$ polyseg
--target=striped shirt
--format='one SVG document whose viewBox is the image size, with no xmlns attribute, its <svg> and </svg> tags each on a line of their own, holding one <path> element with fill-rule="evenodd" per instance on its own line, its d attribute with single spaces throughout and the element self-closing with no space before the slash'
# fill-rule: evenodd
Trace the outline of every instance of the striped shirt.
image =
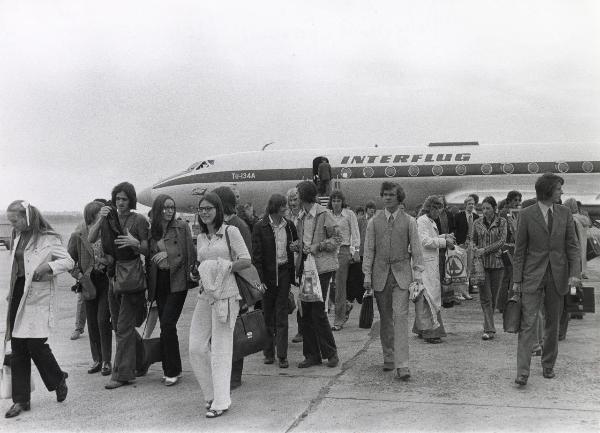
<svg viewBox="0 0 600 433">
<path fill-rule="evenodd" d="M 493 269 L 504 268 L 501 256 L 502 248 L 505 242 L 507 234 L 507 223 L 505 219 L 496 215 L 493 221 L 487 226 L 485 221 L 485 217 L 481 217 L 476 220 L 473 225 L 473 240 L 475 247 L 484 249 L 483 258 L 484 268 Z"/>
</svg>

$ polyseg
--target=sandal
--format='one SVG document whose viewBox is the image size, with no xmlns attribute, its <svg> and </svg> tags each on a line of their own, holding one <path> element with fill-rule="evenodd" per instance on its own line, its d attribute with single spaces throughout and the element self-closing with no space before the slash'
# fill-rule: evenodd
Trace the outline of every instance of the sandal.
<svg viewBox="0 0 600 433">
<path fill-rule="evenodd" d="M 206 412 L 206 418 L 215 418 L 220 416 L 224 414 L 227 410 L 228 409 L 220 410 L 211 409 Z"/>
<path fill-rule="evenodd" d="M 332 331 L 339 331 L 344 327 L 341 325 L 334 325 L 331 327 Z"/>
</svg>

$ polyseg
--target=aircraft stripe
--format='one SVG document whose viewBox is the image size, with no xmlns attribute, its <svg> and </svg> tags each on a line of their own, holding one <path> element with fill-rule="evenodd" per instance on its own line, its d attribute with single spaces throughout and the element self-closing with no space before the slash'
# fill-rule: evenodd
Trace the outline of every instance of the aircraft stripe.
<svg viewBox="0 0 600 433">
<path fill-rule="evenodd" d="M 532 174 L 542 174 L 546 172 L 551 172 L 559 174 L 575 174 L 600 173 L 600 161 L 580 161 L 546 162 L 485 163 L 451 164 L 425 164 L 381 166 L 365 165 L 352 165 L 332 167 L 334 178 L 339 176 L 342 180 L 347 179 L 423 178 L 432 177 L 501 176 Z M 293 168 L 290 169 L 232 170 L 227 171 L 203 173 L 192 173 L 188 176 L 167 180 L 154 186 L 153 190 L 172 186 L 202 183 L 238 183 L 264 181 L 283 181 L 307 179 L 312 179 L 313 173 L 312 168 Z"/>
</svg>

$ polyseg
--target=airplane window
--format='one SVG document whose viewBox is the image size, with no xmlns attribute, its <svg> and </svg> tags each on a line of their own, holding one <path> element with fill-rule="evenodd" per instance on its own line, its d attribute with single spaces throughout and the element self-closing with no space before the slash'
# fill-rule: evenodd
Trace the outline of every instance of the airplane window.
<svg viewBox="0 0 600 433">
<path fill-rule="evenodd" d="M 514 165 L 511 163 L 505 163 L 502 168 L 504 173 L 507 174 L 512 174 L 514 171 Z"/>
<path fill-rule="evenodd" d="M 593 167 L 594 168 L 592 163 L 588 161 L 584 161 L 582 165 L 582 168 L 584 172 L 589 173 L 593 171 Z"/>
<path fill-rule="evenodd" d="M 385 168 L 385 172 L 386 176 L 390 177 L 394 177 L 396 174 L 396 168 L 392 166 L 389 166 Z"/>
<path fill-rule="evenodd" d="M 533 162 L 528 164 L 528 171 L 532 174 L 538 173 L 539 171 L 539 167 L 537 163 Z"/>
<path fill-rule="evenodd" d="M 413 177 L 418 176 L 419 172 L 420 171 L 418 166 L 414 165 L 410 166 L 408 171 L 409 175 Z"/>
<path fill-rule="evenodd" d="M 481 166 L 481 170 L 483 174 L 487 175 L 491 174 L 493 170 L 491 165 L 489 164 L 484 164 Z"/>
<path fill-rule="evenodd" d="M 568 172 L 569 168 L 569 167 L 568 163 L 564 162 L 561 162 L 557 164 L 557 168 L 559 172 L 564 173 Z"/>
<path fill-rule="evenodd" d="M 351 168 L 347 167 L 345 167 L 340 170 L 342 178 L 351 178 L 352 176 L 352 172 Z"/>
<path fill-rule="evenodd" d="M 443 167 L 439 165 L 436 165 L 432 167 L 432 173 L 436 176 L 440 176 L 443 172 Z"/>
<path fill-rule="evenodd" d="M 466 166 L 461 164 L 459 165 L 457 165 L 455 169 L 456 173 L 461 176 L 465 174 L 466 174 L 467 170 Z"/>
<path fill-rule="evenodd" d="M 373 176 L 374 172 L 373 168 L 371 167 L 367 167 L 363 168 L 363 176 L 369 178 Z"/>
</svg>

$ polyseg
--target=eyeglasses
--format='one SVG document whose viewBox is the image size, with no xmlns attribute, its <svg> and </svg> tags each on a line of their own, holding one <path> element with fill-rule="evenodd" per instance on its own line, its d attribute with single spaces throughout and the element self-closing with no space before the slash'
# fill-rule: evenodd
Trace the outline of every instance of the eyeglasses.
<svg viewBox="0 0 600 433">
<path fill-rule="evenodd" d="M 167 212 L 168 211 L 173 212 L 175 211 L 175 207 L 173 206 L 164 206 L 163 208 L 163 212 Z"/>
<path fill-rule="evenodd" d="M 216 208 L 212 206 L 208 206 L 206 207 L 198 207 L 197 209 L 199 213 L 208 213 Z"/>
</svg>

